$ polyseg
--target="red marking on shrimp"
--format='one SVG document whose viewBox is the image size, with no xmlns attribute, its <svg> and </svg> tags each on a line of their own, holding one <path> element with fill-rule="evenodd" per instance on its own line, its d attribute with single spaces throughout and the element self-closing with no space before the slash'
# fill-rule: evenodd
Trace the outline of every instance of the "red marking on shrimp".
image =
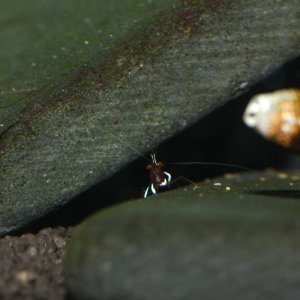
<svg viewBox="0 0 300 300">
<path fill-rule="evenodd" d="M 153 193 L 151 194 L 156 194 L 159 188 L 160 187 L 165 186 L 169 184 L 171 180 L 171 174 L 162 170 L 164 165 L 162 162 L 156 160 L 155 154 L 151 154 L 152 163 L 148 164 L 145 169 L 148 169 L 150 173 L 150 179 L 151 183 L 146 189 L 144 194 L 144 198 L 147 198 L 150 191 Z"/>
</svg>

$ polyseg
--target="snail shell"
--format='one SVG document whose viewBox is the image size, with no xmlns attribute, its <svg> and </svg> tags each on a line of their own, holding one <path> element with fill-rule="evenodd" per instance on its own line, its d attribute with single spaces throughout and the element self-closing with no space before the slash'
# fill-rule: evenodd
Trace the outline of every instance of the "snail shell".
<svg viewBox="0 0 300 300">
<path fill-rule="evenodd" d="M 277 143 L 284 147 L 299 151 L 300 151 L 300 89 L 283 89 L 285 90 L 280 90 L 270 93 L 255 95 L 250 101 L 244 113 L 243 120 L 249 127 L 254 128 L 267 139 Z"/>
</svg>

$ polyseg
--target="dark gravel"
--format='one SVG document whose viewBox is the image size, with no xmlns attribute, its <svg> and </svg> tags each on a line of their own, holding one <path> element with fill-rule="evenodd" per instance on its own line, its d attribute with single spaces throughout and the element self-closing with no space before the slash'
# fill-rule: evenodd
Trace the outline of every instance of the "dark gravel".
<svg viewBox="0 0 300 300">
<path fill-rule="evenodd" d="M 62 263 L 65 247 L 67 240 L 70 236 L 72 229 L 63 227 L 54 227 L 56 228 L 47 227 L 36 233 L 26 233 L 18 236 L 14 235 L 9 235 L 5 236 L 0 239 L 0 272 L 1 276 L 0 285 L 0 299 L 12 299 L 16 300 L 20 299 L 24 300 L 29 299 L 46 299 L 48 300 L 53 299 L 60 300 L 66 298 L 66 292 L 64 286 L 64 281 Z"/>
</svg>

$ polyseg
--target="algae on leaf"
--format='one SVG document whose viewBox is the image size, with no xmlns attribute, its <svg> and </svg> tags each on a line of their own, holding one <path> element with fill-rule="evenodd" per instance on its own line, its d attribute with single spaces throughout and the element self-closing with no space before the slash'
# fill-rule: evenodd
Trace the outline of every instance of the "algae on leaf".
<svg viewBox="0 0 300 300">
<path fill-rule="evenodd" d="M 18 120 L 20 111 L 28 105 L 38 102 L 43 105 L 48 101 L 57 101 L 59 97 L 64 97 L 76 77 L 80 76 L 80 72 L 89 71 L 96 66 L 107 53 L 118 43 L 126 38 L 131 31 L 136 30 L 151 20 L 151 18 L 166 6 L 169 1 L 137 1 L 133 0 L 119 1 L 115 0 L 109 1 L 44 1 L 38 2 L 33 0 L 25 1 L 19 1 L 1 3 L 0 18 L 1 29 L 0 36 L 0 42 L 2 46 L 0 50 L 0 83 L 1 93 L 0 114 L 1 132 Z"/>
</svg>

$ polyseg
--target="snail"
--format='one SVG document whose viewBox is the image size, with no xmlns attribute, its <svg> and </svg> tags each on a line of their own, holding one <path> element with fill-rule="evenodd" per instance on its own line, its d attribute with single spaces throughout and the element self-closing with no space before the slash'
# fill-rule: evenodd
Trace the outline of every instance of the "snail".
<svg viewBox="0 0 300 300">
<path fill-rule="evenodd" d="M 267 139 L 276 143 L 282 146 L 293 150 L 300 151 L 300 89 L 293 88 L 291 89 L 283 89 L 270 93 L 260 94 L 253 97 L 250 101 L 244 113 L 243 118 L 244 122 L 250 127 L 254 129 Z"/>
</svg>

